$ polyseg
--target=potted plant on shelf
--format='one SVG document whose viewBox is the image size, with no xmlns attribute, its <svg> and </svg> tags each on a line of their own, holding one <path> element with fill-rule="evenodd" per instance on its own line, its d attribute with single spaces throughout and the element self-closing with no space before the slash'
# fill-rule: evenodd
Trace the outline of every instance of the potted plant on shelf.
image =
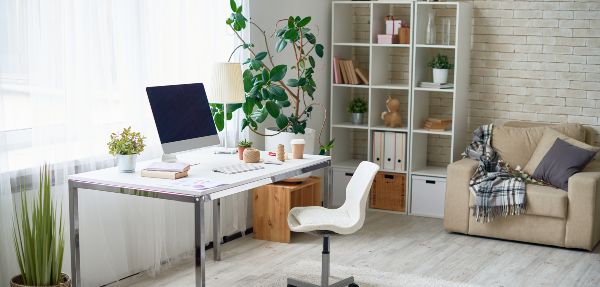
<svg viewBox="0 0 600 287">
<path fill-rule="evenodd" d="M 453 68 L 453 64 L 449 63 L 448 56 L 439 54 L 433 58 L 431 62 L 427 65 L 433 69 L 433 82 L 436 83 L 443 84 L 448 82 L 448 70 Z"/>
<path fill-rule="evenodd" d="M 243 160 L 243 154 L 245 149 L 247 148 L 251 148 L 253 143 L 254 142 L 252 142 L 245 139 L 238 143 L 238 155 L 240 160 Z"/>
<path fill-rule="evenodd" d="M 363 117 L 364 113 L 366 113 L 368 109 L 368 104 L 366 100 L 360 97 L 355 97 L 357 98 L 352 99 L 348 105 L 347 110 L 348 112 L 352 114 L 352 123 L 355 125 L 359 125 L 363 123 Z"/>
<path fill-rule="evenodd" d="M 17 260 L 21 274 L 11 279 L 10 287 L 36 286 L 46 286 L 67 287 L 71 286 L 71 281 L 68 275 L 62 273 L 62 267 L 65 243 L 64 236 L 64 225 L 61 211 L 57 209 L 51 197 L 51 169 L 46 165 L 41 170 L 40 175 L 39 190 L 34 201 L 30 204 L 26 191 L 21 191 L 21 208 L 19 212 L 15 205 L 14 210 L 13 237 Z"/>
<path fill-rule="evenodd" d="M 245 102 L 241 105 L 227 105 L 227 115 L 225 115 L 221 105 L 213 105 L 211 108 L 217 128 L 224 126 L 223 121 L 231 119 L 231 112 L 241 108 L 244 115 L 241 125 L 242 130 L 248 128 L 254 133 L 265 137 L 265 150 L 276 150 L 278 144 L 284 144 L 287 151 L 291 150 L 290 141 L 297 138 L 305 139 L 306 143 L 305 151 L 313 154 L 316 134 L 315 130 L 307 128 L 307 124 L 315 108 L 319 108 L 323 113 L 324 117 L 318 137 L 318 141 L 321 147 L 321 153 L 325 153 L 332 145 L 328 142 L 321 144 L 321 137 L 326 121 L 326 111 L 324 106 L 315 100 L 315 94 L 317 86 L 313 76 L 315 72 L 316 62 L 315 57 L 323 58 L 324 52 L 324 46 L 317 42 L 317 36 L 309 26 L 312 17 L 295 17 L 291 16 L 276 23 L 277 30 L 272 34 L 275 39 L 274 48 L 277 53 L 283 52 L 287 49 L 293 51 L 293 64 L 289 65 L 275 62 L 267 32 L 253 21 L 246 18 L 242 13 L 242 6 L 237 6 L 234 0 L 229 0 L 232 12 L 226 23 L 242 43 L 233 50 L 232 55 L 240 48 L 247 50 L 250 56 L 244 63 L 243 79 L 245 95 Z M 240 33 L 253 26 L 263 38 L 265 46 L 265 51 L 257 51 L 254 44 L 244 40 Z M 264 133 L 259 130 L 259 125 L 265 122 L 268 118 L 274 119 L 276 127 L 266 128 Z"/>
<path fill-rule="evenodd" d="M 124 129 L 120 134 L 112 133 L 110 136 L 110 141 L 108 142 L 109 152 L 111 155 L 116 156 L 117 160 L 118 169 L 120 172 L 131 173 L 135 171 L 137 154 L 138 155 L 144 150 L 145 146 L 144 141 L 145 137 L 138 132 L 133 132 L 130 127 Z"/>
</svg>

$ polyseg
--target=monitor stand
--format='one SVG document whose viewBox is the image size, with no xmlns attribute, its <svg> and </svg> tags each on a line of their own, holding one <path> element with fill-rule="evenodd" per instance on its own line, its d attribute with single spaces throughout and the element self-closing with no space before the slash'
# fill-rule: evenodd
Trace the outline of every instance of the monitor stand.
<svg viewBox="0 0 600 287">
<path fill-rule="evenodd" d="M 163 154 L 162 157 L 162 162 L 170 163 L 174 163 L 177 162 L 177 156 L 174 154 Z"/>
<path fill-rule="evenodd" d="M 216 148 L 214 153 L 217 154 L 236 154 L 237 152 L 237 148 L 231 148 L 220 147 Z"/>
</svg>

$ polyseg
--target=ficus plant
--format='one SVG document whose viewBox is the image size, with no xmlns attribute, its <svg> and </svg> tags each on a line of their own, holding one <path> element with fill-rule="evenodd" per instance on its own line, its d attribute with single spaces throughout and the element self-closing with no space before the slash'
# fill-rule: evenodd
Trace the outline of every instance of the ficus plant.
<svg viewBox="0 0 600 287">
<path fill-rule="evenodd" d="M 234 111 L 241 108 L 244 115 L 241 125 L 242 130 L 248 128 L 253 132 L 263 136 L 268 136 L 259 131 L 259 124 L 264 123 L 269 117 L 274 119 L 278 130 L 277 134 L 283 132 L 291 132 L 297 134 L 304 134 L 309 120 L 313 111 L 319 106 L 324 114 L 324 118 L 319 136 L 319 143 L 326 121 L 326 111 L 323 105 L 315 101 L 315 93 L 317 86 L 313 77 L 316 65 L 315 57 L 322 58 L 324 54 L 324 46 L 317 42 L 317 37 L 310 27 L 311 17 L 290 16 L 277 22 L 277 28 L 271 37 L 275 39 L 273 48 L 278 54 L 288 49 L 293 50 L 294 60 L 292 65 L 280 64 L 275 63 L 266 31 L 250 19 L 246 18 L 242 13 L 242 5 L 238 6 L 234 0 L 229 0 L 232 12 L 226 23 L 242 43 L 234 49 L 232 55 L 240 48 L 248 51 L 249 57 L 244 63 L 243 79 L 245 95 L 245 102 L 240 105 L 227 105 L 227 116 L 224 113 L 222 104 L 212 104 L 211 108 L 217 129 L 222 130 L 225 120 L 230 120 Z M 251 27 L 256 28 L 262 35 L 266 51 L 257 51 L 254 44 L 244 40 L 241 35 L 242 31 Z M 321 154 L 333 147 L 332 142 L 321 144 Z"/>
</svg>

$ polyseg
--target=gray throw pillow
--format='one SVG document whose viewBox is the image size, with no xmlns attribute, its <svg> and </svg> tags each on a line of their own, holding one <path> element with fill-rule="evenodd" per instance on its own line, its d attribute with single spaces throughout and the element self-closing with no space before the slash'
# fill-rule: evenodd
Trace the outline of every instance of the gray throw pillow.
<svg viewBox="0 0 600 287">
<path fill-rule="evenodd" d="M 532 176 L 535 178 L 540 179 L 555 186 L 567 191 L 569 178 L 574 174 L 580 172 L 594 157 L 597 152 L 588 150 L 572 145 L 561 139 L 557 138 L 552 146 L 545 155 L 535 170 Z"/>
</svg>

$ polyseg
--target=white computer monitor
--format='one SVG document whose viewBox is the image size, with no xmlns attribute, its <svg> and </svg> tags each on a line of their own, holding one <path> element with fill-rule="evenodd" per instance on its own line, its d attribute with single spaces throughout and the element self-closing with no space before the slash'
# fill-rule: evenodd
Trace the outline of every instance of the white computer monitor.
<svg viewBox="0 0 600 287">
<path fill-rule="evenodd" d="M 146 90 L 161 143 L 164 154 L 163 160 L 168 161 L 175 161 L 174 157 L 170 155 L 180 152 L 221 144 L 220 142 L 210 109 L 203 83 L 177 85 L 149 87 Z"/>
</svg>

